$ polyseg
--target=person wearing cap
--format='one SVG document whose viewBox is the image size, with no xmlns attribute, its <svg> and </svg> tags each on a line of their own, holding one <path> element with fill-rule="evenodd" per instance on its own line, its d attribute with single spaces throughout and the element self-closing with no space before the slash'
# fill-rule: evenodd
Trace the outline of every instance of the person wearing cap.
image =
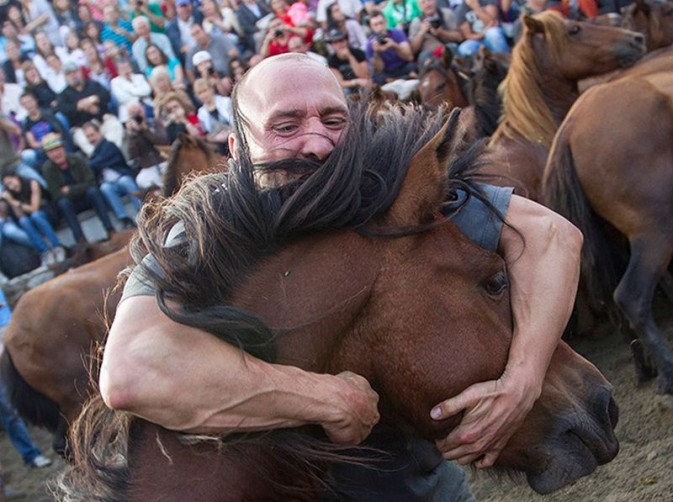
<svg viewBox="0 0 673 502">
<path fill-rule="evenodd" d="M 76 63 L 69 62 L 64 65 L 64 69 L 68 85 L 58 96 L 57 100 L 59 109 L 64 113 L 72 128 L 72 135 L 74 143 L 88 157 L 93 153 L 94 147 L 88 141 L 81 128 L 84 123 L 94 120 L 98 121 L 105 137 L 121 148 L 124 130 L 122 125 L 118 118 L 109 111 L 110 93 L 98 82 L 91 80 L 85 80 L 80 69 Z"/>
<path fill-rule="evenodd" d="M 239 52 L 234 43 L 226 37 L 216 33 L 209 34 L 204 30 L 202 25 L 196 22 L 191 25 L 190 32 L 195 42 L 195 46 L 191 50 L 186 60 L 185 70 L 192 85 L 197 78 L 194 71 L 195 65 L 193 59 L 198 52 L 205 51 L 211 56 L 213 67 L 218 74 L 223 77 L 229 77 L 229 71 L 228 66 L 230 59 L 239 57 Z"/>
<path fill-rule="evenodd" d="M 207 50 L 196 52 L 192 58 L 194 79 L 193 85 L 199 79 L 206 79 L 212 87 L 222 96 L 229 96 L 233 87 L 233 82 L 229 76 L 225 76 L 221 74 L 214 68 L 213 59 Z"/>
<path fill-rule="evenodd" d="M 361 88 L 369 88 L 373 83 L 370 74 L 369 67 L 365 53 L 361 50 L 350 46 L 348 42 L 347 35 L 337 29 L 332 29 L 327 34 L 325 39 L 330 45 L 333 52 L 328 58 L 328 66 L 337 79 L 346 94 L 356 91 Z"/>
<path fill-rule="evenodd" d="M 42 171 L 47 182 L 47 189 L 54 203 L 72 231 L 74 239 L 77 244 L 86 243 L 86 239 L 76 214 L 86 209 L 93 208 L 109 236 L 115 231 L 108 214 L 104 197 L 97 187 L 94 172 L 80 155 L 66 153 L 63 142 L 59 135 L 51 134 L 43 139 L 43 148 L 49 160 L 42 166 Z"/>
<path fill-rule="evenodd" d="M 138 16 L 133 19 L 132 24 L 134 30 L 138 37 L 132 45 L 132 55 L 142 73 L 145 73 L 147 69 L 147 63 L 145 53 L 147 47 L 151 42 L 159 47 L 170 60 L 175 57 L 171 42 L 167 35 L 160 33 L 151 32 L 150 27 L 150 22 L 148 18 L 144 16 Z"/>
<path fill-rule="evenodd" d="M 195 44 L 191 34 L 191 27 L 194 22 L 200 23 L 204 19 L 200 10 L 193 8 L 192 0 L 176 0 L 176 16 L 167 23 L 166 28 L 166 34 L 170 40 L 171 45 L 175 54 L 183 65 L 186 63 L 186 58 Z"/>
</svg>

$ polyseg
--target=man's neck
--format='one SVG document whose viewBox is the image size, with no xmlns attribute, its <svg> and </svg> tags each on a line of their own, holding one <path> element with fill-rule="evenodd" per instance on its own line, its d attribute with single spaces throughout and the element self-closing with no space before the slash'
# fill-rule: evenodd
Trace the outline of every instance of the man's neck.
<svg viewBox="0 0 673 502">
<path fill-rule="evenodd" d="M 41 113 L 39 108 L 36 109 L 28 113 L 28 117 L 33 120 L 36 120 L 40 118 L 41 117 Z"/>
</svg>

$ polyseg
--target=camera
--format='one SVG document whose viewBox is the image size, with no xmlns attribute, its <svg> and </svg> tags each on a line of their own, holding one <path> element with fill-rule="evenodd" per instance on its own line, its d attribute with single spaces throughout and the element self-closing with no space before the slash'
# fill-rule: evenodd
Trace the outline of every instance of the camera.
<svg viewBox="0 0 673 502">
<path fill-rule="evenodd" d="M 377 34 L 376 37 L 376 39 L 379 44 L 385 44 L 388 38 L 386 34 Z"/>
<path fill-rule="evenodd" d="M 274 37 L 277 37 L 275 38 L 282 36 L 284 32 L 280 29 L 275 29 L 274 33 Z"/>
<path fill-rule="evenodd" d="M 214 76 L 216 75 L 216 71 L 214 67 L 209 67 L 208 66 L 207 71 L 208 76 Z"/>
<path fill-rule="evenodd" d="M 138 114 L 133 114 L 135 115 L 132 115 L 131 119 L 139 125 L 142 124 L 144 119 L 143 116 L 142 116 Z"/>
<path fill-rule="evenodd" d="M 429 18 L 428 19 L 429 24 L 430 24 L 433 29 L 438 29 L 442 24 L 440 17 L 436 15 Z"/>
</svg>

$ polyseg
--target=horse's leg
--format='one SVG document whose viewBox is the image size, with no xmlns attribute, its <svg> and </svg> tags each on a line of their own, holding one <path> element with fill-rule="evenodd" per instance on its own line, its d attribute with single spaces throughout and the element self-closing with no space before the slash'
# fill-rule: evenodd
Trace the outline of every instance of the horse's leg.
<svg viewBox="0 0 673 502">
<path fill-rule="evenodd" d="M 666 268 L 673 252 L 673 243 L 670 236 L 656 235 L 648 236 L 640 236 L 630 239 L 631 247 L 631 254 L 627 269 L 615 291 L 614 296 L 615 300 L 626 316 L 632 328 L 638 335 L 647 353 L 656 363 L 658 374 L 658 393 L 673 393 L 673 351 L 664 339 L 654 320 L 652 312 L 652 304 L 655 288 Z"/>
<path fill-rule="evenodd" d="M 665 271 L 659 283 L 659 285 L 668 299 L 669 301 L 673 302 L 673 276 L 669 271 Z"/>
</svg>

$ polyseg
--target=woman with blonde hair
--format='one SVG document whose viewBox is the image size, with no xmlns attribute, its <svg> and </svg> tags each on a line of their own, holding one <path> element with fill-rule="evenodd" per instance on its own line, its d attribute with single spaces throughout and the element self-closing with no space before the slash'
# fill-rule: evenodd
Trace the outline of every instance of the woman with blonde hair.
<svg viewBox="0 0 673 502">
<path fill-rule="evenodd" d="M 205 137 L 205 132 L 198 119 L 191 102 L 188 97 L 185 99 L 186 95 L 174 91 L 167 94 L 161 99 L 159 109 L 161 117 L 165 117 L 166 128 L 170 144 L 177 138 L 179 134 L 186 133 L 193 136 L 200 137 Z"/>
</svg>

